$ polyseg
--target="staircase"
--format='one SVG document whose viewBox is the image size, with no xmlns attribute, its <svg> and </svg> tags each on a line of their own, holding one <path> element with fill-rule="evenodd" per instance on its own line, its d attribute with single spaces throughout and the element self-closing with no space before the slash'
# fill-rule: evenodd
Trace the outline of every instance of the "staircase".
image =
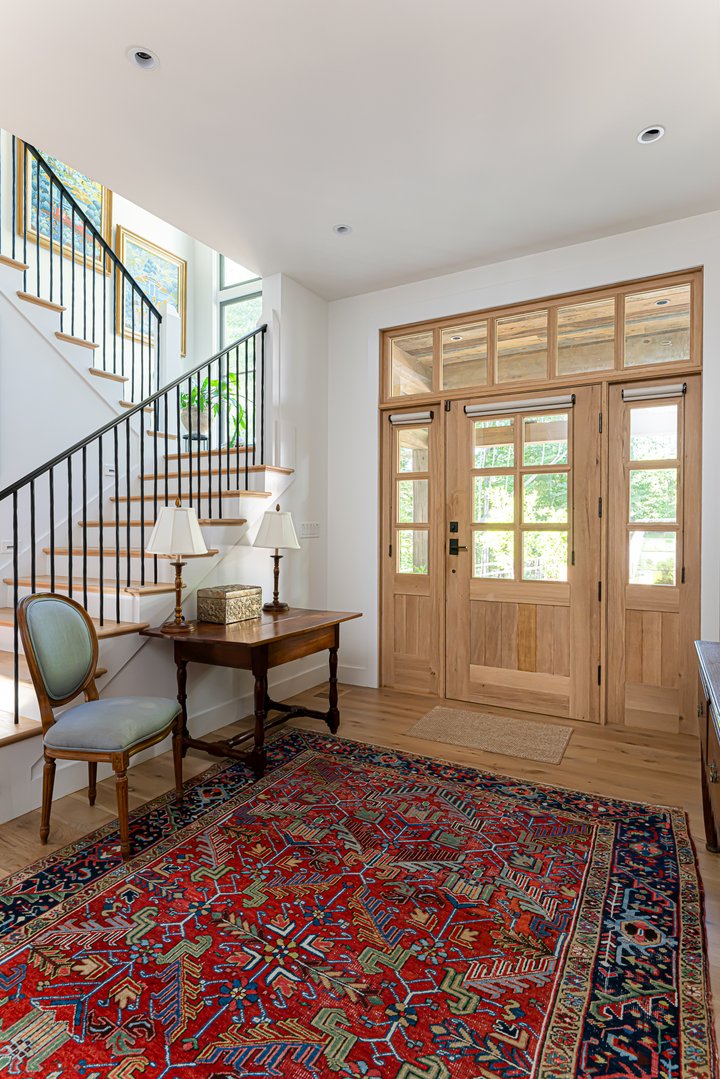
<svg viewBox="0 0 720 1079">
<path fill-rule="evenodd" d="M 127 663 L 128 649 L 105 662 L 104 651 L 114 639 L 134 637 L 136 648 L 144 643 L 136 634 L 148 624 L 162 621 L 172 612 L 174 595 L 170 561 L 145 554 L 145 547 L 160 508 L 179 499 L 197 509 L 210 555 L 189 562 L 183 577 L 191 594 L 236 544 L 249 543 L 248 529 L 292 481 L 293 469 L 263 464 L 261 409 L 264 326 L 130 409 L 0 493 L 0 512 L 12 514 L 13 549 L 0 566 L 0 745 L 40 734 L 39 711 L 21 649 L 15 612 L 19 600 L 30 593 L 49 591 L 74 597 L 90 612 L 98 631 L 105 681 L 112 678 L 118 663 Z M 191 390 L 213 384 L 222 391 L 205 439 L 192 438 L 193 413 L 184 413 L 188 428 L 183 427 L 181 402 L 191 400 Z M 258 404 L 243 395 L 247 362 L 247 384 L 256 386 Z M 242 377 L 229 379 L 237 364 Z M 196 428 L 203 414 L 194 412 Z M 145 427 L 148 414 L 152 414 L 152 426 Z M 166 430 L 158 430 L 161 417 Z"/>
</svg>

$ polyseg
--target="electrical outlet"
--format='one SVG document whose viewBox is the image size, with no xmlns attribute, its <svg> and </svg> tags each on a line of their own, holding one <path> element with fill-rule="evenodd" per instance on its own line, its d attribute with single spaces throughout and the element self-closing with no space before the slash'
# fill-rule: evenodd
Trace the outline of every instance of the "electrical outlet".
<svg viewBox="0 0 720 1079">
<path fill-rule="evenodd" d="M 319 538 L 320 532 L 320 526 L 319 522 L 302 522 L 300 525 L 300 538 Z"/>
<path fill-rule="evenodd" d="M 103 467 L 103 476 L 108 477 L 114 477 L 116 473 L 115 466 L 108 464 Z"/>
<path fill-rule="evenodd" d="M 14 545 L 12 540 L 4 540 L 0 542 L 0 553 L 11 552 L 14 550 Z"/>
</svg>

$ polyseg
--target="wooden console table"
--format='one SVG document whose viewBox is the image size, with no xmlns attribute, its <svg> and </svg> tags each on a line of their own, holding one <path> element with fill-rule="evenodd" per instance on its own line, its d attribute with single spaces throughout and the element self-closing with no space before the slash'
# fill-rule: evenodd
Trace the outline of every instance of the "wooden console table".
<svg viewBox="0 0 720 1079">
<path fill-rule="evenodd" d="M 161 627 L 144 629 L 141 635 L 172 642 L 177 670 L 178 699 L 183 713 L 183 754 L 191 747 L 215 755 L 243 761 L 249 765 L 258 779 L 264 774 L 266 763 L 265 736 L 267 731 L 295 717 L 304 716 L 324 720 L 333 733 L 337 731 L 340 719 L 337 703 L 337 659 L 340 624 L 362 616 L 358 613 L 292 609 L 276 614 L 263 613 L 260 617 L 226 625 L 203 622 L 196 622 L 194 632 L 176 636 L 164 634 Z M 251 671 L 255 679 L 254 698 L 255 729 L 224 740 L 211 741 L 191 737 L 188 730 L 187 707 L 187 666 L 190 661 Z M 324 650 L 329 650 L 329 709 L 325 712 L 273 701 L 268 694 L 267 670 Z M 281 712 L 279 716 L 267 722 L 269 711 Z M 252 749 L 238 748 L 251 740 Z"/>
<path fill-rule="evenodd" d="M 702 698 L 698 709 L 701 752 L 701 780 L 702 800 L 707 849 L 714 854 L 720 852 L 720 785 L 718 781 L 720 765 L 720 642 L 696 641 L 695 645 L 698 656 L 702 689 Z"/>
</svg>

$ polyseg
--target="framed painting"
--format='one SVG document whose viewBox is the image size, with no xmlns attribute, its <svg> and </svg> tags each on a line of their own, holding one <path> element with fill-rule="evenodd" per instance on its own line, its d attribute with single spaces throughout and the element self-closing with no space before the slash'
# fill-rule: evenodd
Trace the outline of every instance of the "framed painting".
<svg viewBox="0 0 720 1079">
<path fill-rule="evenodd" d="M 96 243 L 94 253 L 91 234 L 84 228 L 83 220 L 59 188 L 31 154 L 25 152 L 24 143 L 17 139 L 17 230 L 21 236 L 25 226 L 28 242 L 35 243 L 39 237 L 40 245 L 61 252 L 64 256 L 91 265 L 94 254 L 96 268 L 111 272 L 110 259 L 104 259 L 101 247 Z M 101 184 L 49 154 L 42 153 L 42 157 L 78 206 L 109 246 L 112 238 L 112 192 Z"/>
<path fill-rule="evenodd" d="M 185 260 L 117 224 L 115 252 L 129 273 L 155 306 L 166 300 L 175 307 L 181 320 L 181 355 L 186 356 L 186 318 L 187 264 Z M 141 319 L 141 301 L 137 298 L 133 300 L 132 290 L 128 288 L 123 289 L 118 286 L 116 299 L 118 323 L 126 336 L 138 336 Z"/>
</svg>

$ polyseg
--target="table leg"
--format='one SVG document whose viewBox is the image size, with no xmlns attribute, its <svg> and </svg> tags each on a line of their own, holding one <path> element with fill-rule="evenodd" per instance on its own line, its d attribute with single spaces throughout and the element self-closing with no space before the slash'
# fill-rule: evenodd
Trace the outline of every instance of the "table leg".
<svg viewBox="0 0 720 1079">
<path fill-rule="evenodd" d="M 187 704 L 187 661 L 176 659 L 177 673 L 177 686 L 178 688 L 177 699 L 182 711 L 182 756 L 185 757 L 187 750 L 187 746 L 186 742 L 189 736 L 188 727 Z"/>
<path fill-rule="evenodd" d="M 327 717 L 327 723 L 332 733 L 336 733 L 339 727 L 340 721 L 338 706 L 337 673 L 338 659 L 338 646 L 329 649 L 329 709 Z"/>
<path fill-rule="evenodd" d="M 255 723 L 254 728 L 254 745 L 248 759 L 256 778 L 261 778 L 264 773 L 266 764 L 265 735 L 265 723 L 267 712 L 268 695 L 267 676 L 266 672 L 256 672 L 254 692 Z"/>
</svg>

